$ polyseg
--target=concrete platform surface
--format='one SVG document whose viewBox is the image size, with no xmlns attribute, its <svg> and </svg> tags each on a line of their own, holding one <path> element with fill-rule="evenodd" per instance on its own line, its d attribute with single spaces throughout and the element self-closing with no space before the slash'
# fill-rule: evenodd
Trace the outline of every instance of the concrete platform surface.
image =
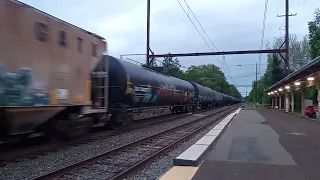
<svg viewBox="0 0 320 180">
<path fill-rule="evenodd" d="M 192 178 L 194 180 L 203 180 L 207 179 L 214 180 L 308 180 L 320 180 L 320 123 L 311 121 L 282 111 L 264 109 L 266 110 L 241 110 L 228 127 L 205 158 L 205 160 Z"/>
<path fill-rule="evenodd" d="M 279 141 L 279 136 L 273 130 L 269 125 L 263 124 L 265 120 L 257 111 L 249 111 L 243 110 L 235 118 L 217 143 L 214 149 L 214 152 L 208 154 L 207 160 L 216 161 L 224 161 L 247 162 L 257 162 L 282 165 L 295 165 L 295 163 L 291 156 L 281 145 Z"/>
</svg>

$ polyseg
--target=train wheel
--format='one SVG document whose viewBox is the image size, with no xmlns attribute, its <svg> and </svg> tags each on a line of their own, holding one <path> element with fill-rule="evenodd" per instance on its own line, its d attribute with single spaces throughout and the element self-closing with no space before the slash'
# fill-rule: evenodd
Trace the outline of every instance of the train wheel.
<svg viewBox="0 0 320 180">
<path fill-rule="evenodd" d="M 112 114 L 109 125 L 111 129 L 117 129 L 121 127 L 122 125 L 121 120 L 120 122 L 119 114 Z"/>
<path fill-rule="evenodd" d="M 197 110 L 197 106 L 192 106 L 192 112 L 196 112 Z"/>
<path fill-rule="evenodd" d="M 126 127 L 132 124 L 133 122 L 133 115 L 132 114 L 129 114 L 121 116 L 121 119 L 120 117 L 122 127 Z"/>
<path fill-rule="evenodd" d="M 79 121 L 81 125 L 81 131 L 82 129 L 81 134 L 82 135 L 84 135 L 90 133 L 91 129 L 93 125 L 93 118 L 89 117 L 85 117 L 79 120 Z"/>
<path fill-rule="evenodd" d="M 192 106 L 187 106 L 187 111 L 188 113 L 192 112 Z"/>
<path fill-rule="evenodd" d="M 184 106 L 184 111 L 185 113 L 189 113 L 189 109 L 188 106 Z"/>
<path fill-rule="evenodd" d="M 171 110 L 172 114 L 175 114 L 176 110 L 175 107 L 172 107 Z"/>
<path fill-rule="evenodd" d="M 93 118 L 89 117 L 82 117 L 84 118 L 69 120 L 55 122 L 57 123 L 49 130 L 48 134 L 50 142 L 53 142 L 69 140 L 75 138 L 86 135 L 86 134 L 90 133 L 93 123 Z"/>
<path fill-rule="evenodd" d="M 61 137 L 61 133 L 55 128 L 57 127 L 53 127 L 46 132 L 44 137 L 46 138 L 44 139 L 50 142 L 55 143 L 60 141 L 64 139 Z"/>
</svg>

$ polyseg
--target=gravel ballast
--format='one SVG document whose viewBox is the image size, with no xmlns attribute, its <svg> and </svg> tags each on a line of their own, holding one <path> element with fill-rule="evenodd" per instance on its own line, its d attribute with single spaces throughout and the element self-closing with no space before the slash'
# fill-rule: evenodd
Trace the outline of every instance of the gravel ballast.
<svg viewBox="0 0 320 180">
<path fill-rule="evenodd" d="M 116 136 L 112 136 L 109 138 L 95 141 L 66 149 L 61 150 L 47 154 L 48 155 L 41 156 L 36 159 L 25 159 L 19 162 L 15 163 L 10 163 L 5 166 L 0 168 L 0 179 L 31 179 L 36 177 L 59 169 L 64 167 L 89 158 L 100 154 L 118 147 L 140 139 L 169 129 L 186 123 L 198 118 L 199 118 L 199 115 L 206 115 L 211 114 L 214 110 L 208 112 L 204 112 L 200 114 L 195 114 L 182 118 L 158 124 L 152 125 L 139 129 L 124 133 L 120 135 Z"/>
<path fill-rule="evenodd" d="M 154 180 L 158 179 L 166 172 L 171 168 L 173 167 L 173 159 L 182 153 L 200 139 L 214 127 L 218 122 L 215 123 L 207 127 L 196 135 L 191 137 L 191 138 L 177 146 L 172 150 L 154 161 L 152 164 L 148 165 L 129 178 L 127 179 L 134 180 L 150 180 L 154 179 Z"/>
</svg>

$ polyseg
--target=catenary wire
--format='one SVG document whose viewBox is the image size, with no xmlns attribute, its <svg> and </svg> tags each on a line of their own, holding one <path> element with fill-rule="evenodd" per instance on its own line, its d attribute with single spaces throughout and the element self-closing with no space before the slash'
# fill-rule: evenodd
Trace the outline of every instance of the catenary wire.
<svg viewBox="0 0 320 180">
<path fill-rule="evenodd" d="M 180 6 L 183 10 L 189 19 L 191 23 L 192 23 L 194 27 L 197 31 L 208 47 L 211 51 L 213 51 L 206 40 L 205 39 L 198 28 L 197 27 L 188 14 L 188 13 L 182 5 L 179 0 L 176 1 L 178 2 Z M 218 58 L 217 60 L 222 68 L 226 71 L 223 66 L 221 62 L 220 62 Z M 226 73 L 231 81 L 234 83 L 230 77 L 231 76 L 227 73 Z"/>
</svg>

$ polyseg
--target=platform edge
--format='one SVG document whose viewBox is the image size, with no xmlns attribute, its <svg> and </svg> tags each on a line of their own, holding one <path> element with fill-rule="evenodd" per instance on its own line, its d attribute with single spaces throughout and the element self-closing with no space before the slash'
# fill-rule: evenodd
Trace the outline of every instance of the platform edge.
<svg viewBox="0 0 320 180">
<path fill-rule="evenodd" d="M 173 165 L 176 166 L 198 166 L 202 160 L 203 157 L 207 152 L 209 148 L 210 147 L 217 141 L 224 132 L 227 127 L 231 122 L 234 118 L 241 110 L 241 108 L 240 108 L 235 111 L 236 112 L 231 113 L 222 120 L 217 124 L 219 126 L 222 121 L 225 122 L 221 124 L 221 126 L 224 126 L 220 133 L 217 136 L 214 141 L 213 141 L 208 145 L 207 146 L 203 152 L 198 155 L 198 157 L 192 159 L 182 158 L 178 158 L 182 155 L 195 148 L 195 146 L 199 146 L 200 145 L 196 144 L 198 141 L 191 146 L 183 152 L 173 159 Z M 210 131 L 214 129 L 213 127 Z M 204 136 L 208 136 L 207 134 Z M 225 123 L 227 121 L 228 121 L 226 124 Z M 204 137 L 203 135 L 202 139 Z M 229 119 L 230 117 L 230 121 Z"/>
</svg>

